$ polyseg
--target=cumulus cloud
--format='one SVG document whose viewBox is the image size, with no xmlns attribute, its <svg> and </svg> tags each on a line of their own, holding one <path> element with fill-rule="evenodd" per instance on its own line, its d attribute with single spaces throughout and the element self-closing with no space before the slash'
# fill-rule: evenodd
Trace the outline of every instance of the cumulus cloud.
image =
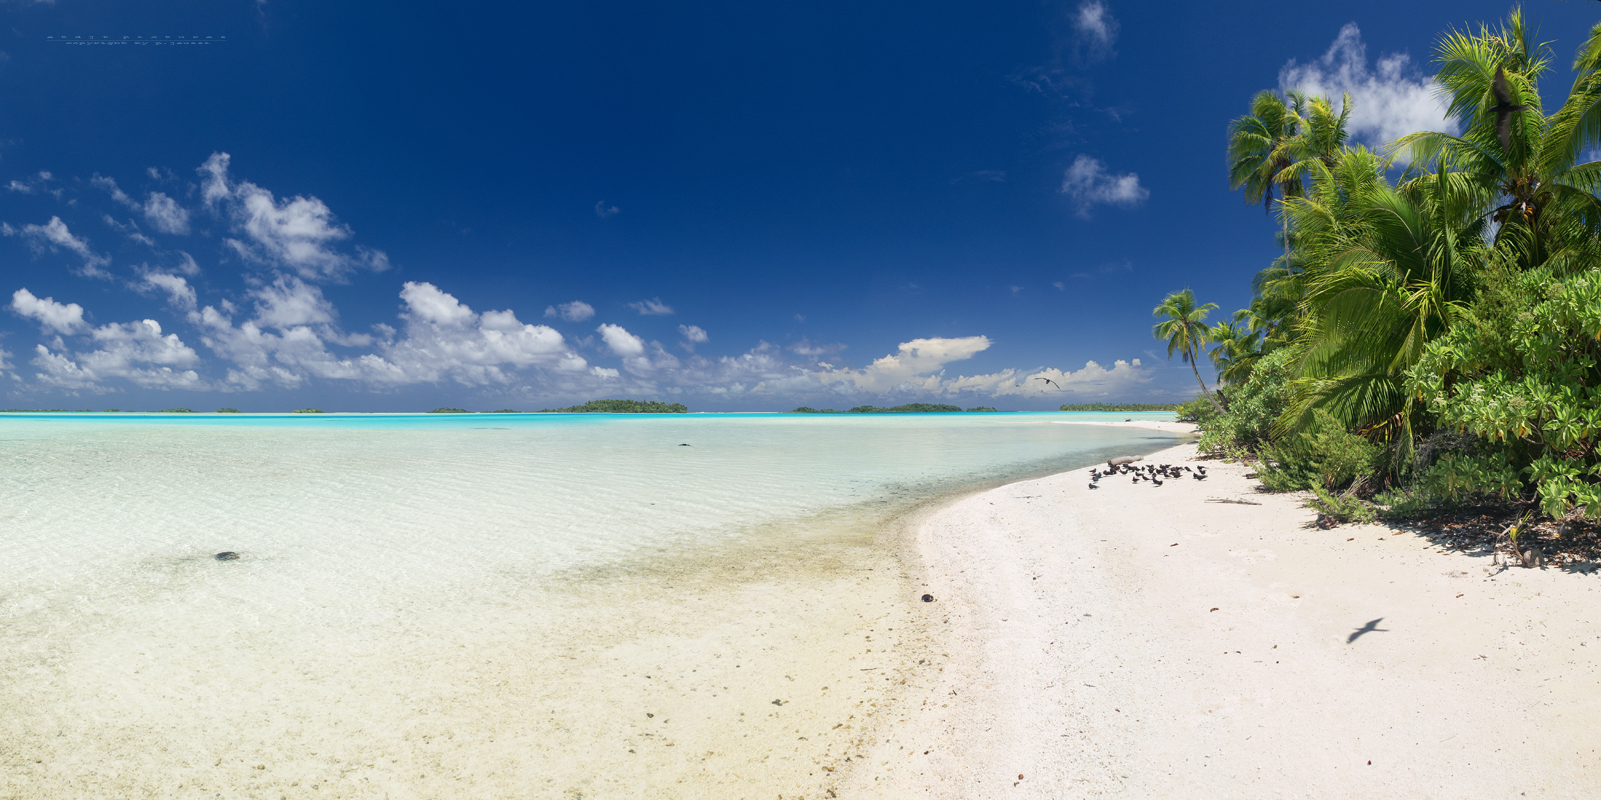
<svg viewBox="0 0 1601 800">
<path fill-rule="evenodd" d="M 83 318 L 84 310 L 78 303 L 60 304 L 50 297 L 38 298 L 25 288 L 21 288 L 14 293 L 10 308 L 18 315 L 38 321 L 43 329 L 60 334 L 73 334 L 88 328 Z"/>
<path fill-rule="evenodd" d="M 197 295 L 195 289 L 183 277 L 168 273 L 152 272 L 144 275 L 140 285 L 143 290 L 157 290 L 167 294 L 169 305 L 184 312 L 193 312 L 197 310 Z"/>
<path fill-rule="evenodd" d="M 279 200 L 268 190 L 247 181 L 231 181 L 228 172 L 230 157 L 227 153 L 214 153 L 197 171 L 202 177 L 202 198 L 207 206 L 221 209 L 229 215 L 234 229 L 244 235 L 244 239 L 228 238 L 224 242 L 248 261 L 289 268 L 307 280 L 340 279 L 358 266 L 381 272 L 389 267 L 388 257 L 382 252 L 358 247 L 354 255 L 338 251 L 334 245 L 353 236 L 351 230 L 337 221 L 328 206 L 316 197 L 297 196 Z"/>
<path fill-rule="evenodd" d="M 251 293 L 255 303 L 256 316 L 255 321 L 258 325 L 283 330 L 304 326 L 324 326 L 334 324 L 337 314 L 331 302 L 327 300 L 318 287 L 308 284 L 295 276 L 280 276 L 271 283 L 255 287 Z"/>
<path fill-rule="evenodd" d="M 971 393 L 988 397 L 1040 397 L 1109 398 L 1124 397 L 1136 386 L 1150 381 L 1152 376 L 1137 357 L 1131 361 L 1117 360 L 1109 369 L 1092 360 L 1077 371 L 1065 371 L 1053 368 L 1028 371 L 1007 369 L 994 373 L 960 377 L 944 383 L 941 388 L 945 394 Z M 1045 379 L 1055 382 L 1056 386 L 1046 383 Z"/>
<path fill-rule="evenodd" d="M 581 322 L 592 318 L 595 314 L 595 310 L 590 304 L 578 300 L 554 306 L 548 306 L 544 313 L 547 318 L 558 318 L 571 322 Z"/>
<path fill-rule="evenodd" d="M 608 219 L 620 213 L 620 208 L 614 205 L 609 205 L 603 199 L 595 204 L 594 209 L 597 216 L 602 219 Z"/>
<path fill-rule="evenodd" d="M 114 389 L 104 384 L 107 379 L 123 379 L 145 388 L 160 389 L 204 389 L 209 387 L 196 371 L 188 368 L 198 362 L 198 355 L 175 334 L 164 334 L 158 322 L 148 319 L 124 324 L 112 323 L 93 330 L 89 334 L 97 349 L 74 354 L 65 351 L 58 341 L 58 353 L 43 344 L 36 345 L 36 356 L 31 362 L 40 369 L 36 376 L 40 384 L 69 391 L 89 391 L 100 393 Z"/>
<path fill-rule="evenodd" d="M 189 211 L 178 205 L 175 200 L 160 192 L 151 192 L 142 208 L 147 221 L 160 232 L 178 235 L 188 235 L 190 231 Z"/>
<path fill-rule="evenodd" d="M 629 332 L 621 326 L 610 324 L 602 324 L 597 329 L 608 348 L 617 356 L 627 358 L 634 358 L 643 356 L 645 352 L 645 344 L 643 339 Z"/>
<path fill-rule="evenodd" d="M 698 326 L 692 325 L 679 325 L 678 330 L 683 339 L 682 346 L 687 350 L 693 352 L 695 345 L 707 342 L 709 337 L 706 331 Z"/>
<path fill-rule="evenodd" d="M 109 278 L 110 274 L 101 268 L 110 263 L 110 257 L 94 253 L 85 239 L 72 234 L 65 223 L 58 216 L 52 216 L 46 225 L 28 224 L 17 230 L 8 224 L 0 226 L 0 234 L 8 236 L 20 236 L 37 251 L 49 250 L 53 253 L 65 248 L 83 259 L 83 266 L 77 273 L 89 277 Z"/>
<path fill-rule="evenodd" d="M 670 315 L 675 313 L 673 309 L 661 302 L 660 297 L 626 304 L 629 308 L 633 309 L 641 315 Z"/>
<path fill-rule="evenodd" d="M 1446 117 L 1446 105 L 1438 95 L 1439 86 L 1412 64 L 1406 53 L 1386 55 L 1370 68 L 1358 25 L 1353 22 L 1342 27 L 1332 45 L 1320 59 L 1306 64 L 1290 61 L 1279 71 L 1280 90 L 1299 90 L 1313 96 L 1325 95 L 1339 107 L 1344 94 L 1349 94 L 1352 102 L 1349 130 L 1352 137 L 1374 146 L 1381 146 L 1408 133 L 1425 130 L 1457 133 L 1456 122 Z"/>
<path fill-rule="evenodd" d="M 824 363 L 825 370 L 817 376 L 825 386 L 833 387 L 838 391 L 850 391 L 875 394 L 897 393 L 926 393 L 938 391 L 945 366 L 951 362 L 965 360 L 990 347 L 992 341 L 984 335 L 958 338 L 921 338 L 900 344 L 896 353 L 879 358 L 863 369 L 838 369 Z"/>
<path fill-rule="evenodd" d="M 1099 160 L 1081 153 L 1065 173 L 1061 189 L 1074 202 L 1079 216 L 1087 218 L 1092 207 L 1103 204 L 1130 207 L 1140 204 L 1149 196 L 1149 191 L 1140 185 L 1137 174 L 1130 173 L 1119 175 L 1108 173 Z"/>
</svg>

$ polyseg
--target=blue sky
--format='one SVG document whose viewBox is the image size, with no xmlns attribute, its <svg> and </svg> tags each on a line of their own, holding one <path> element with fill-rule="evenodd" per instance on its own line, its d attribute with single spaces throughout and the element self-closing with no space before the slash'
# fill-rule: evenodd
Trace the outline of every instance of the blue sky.
<svg viewBox="0 0 1601 800">
<path fill-rule="evenodd" d="M 1274 257 L 1273 222 L 1226 187 L 1224 129 L 1259 90 L 1293 85 L 1354 94 L 1356 135 L 1371 145 L 1415 128 L 1446 126 L 1428 86 L 1433 43 L 1448 26 L 1499 20 L 1510 7 L 1499 3 L 1206 4 L 1096 0 L 1062 3 L 340 4 L 268 0 L 0 2 L 0 341 L 0 407 L 413 410 L 444 406 L 533 409 L 608 396 L 680 400 L 696 410 L 761 410 L 927 401 L 1027 410 L 1073 402 L 1185 400 L 1197 390 L 1191 372 L 1150 337 L 1151 310 L 1167 292 L 1188 287 L 1226 313 L 1247 303 L 1249 277 Z M 1573 50 L 1600 15 L 1591 3 L 1546 1 L 1525 8 L 1558 54 L 1546 101 L 1560 102 Z"/>
</svg>

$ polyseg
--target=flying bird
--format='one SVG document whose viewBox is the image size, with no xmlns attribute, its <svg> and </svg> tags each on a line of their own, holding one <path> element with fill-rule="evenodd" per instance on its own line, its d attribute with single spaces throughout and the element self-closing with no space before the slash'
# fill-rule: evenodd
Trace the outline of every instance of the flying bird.
<svg viewBox="0 0 1601 800">
<path fill-rule="evenodd" d="M 1034 379 L 1043 381 L 1055 387 L 1059 390 L 1061 387 L 1053 381 L 1047 378 L 1041 377 L 1037 377 Z"/>
<path fill-rule="evenodd" d="M 1497 104 L 1487 109 L 1497 115 L 1497 132 L 1504 153 L 1510 149 L 1510 129 L 1512 112 L 1526 110 L 1530 107 L 1525 104 L 1513 104 L 1504 72 L 1504 68 L 1498 66 L 1491 88 Z"/>
</svg>

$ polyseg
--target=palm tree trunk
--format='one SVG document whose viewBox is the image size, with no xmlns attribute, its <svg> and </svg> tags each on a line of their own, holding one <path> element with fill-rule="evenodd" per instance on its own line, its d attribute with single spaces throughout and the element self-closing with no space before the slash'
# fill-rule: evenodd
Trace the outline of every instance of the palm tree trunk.
<svg viewBox="0 0 1601 800">
<path fill-rule="evenodd" d="M 1196 364 L 1196 356 L 1192 344 L 1189 348 L 1190 359 L 1188 359 L 1192 366 L 1192 370 L 1203 393 L 1214 406 L 1220 414 L 1227 414 L 1226 410 L 1213 396 L 1208 390 L 1200 376 Z"/>
</svg>

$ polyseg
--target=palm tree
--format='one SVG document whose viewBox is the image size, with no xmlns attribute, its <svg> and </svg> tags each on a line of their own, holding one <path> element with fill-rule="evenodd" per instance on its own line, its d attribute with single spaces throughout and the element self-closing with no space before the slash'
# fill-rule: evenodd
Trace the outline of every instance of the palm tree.
<svg viewBox="0 0 1601 800">
<path fill-rule="evenodd" d="M 1235 321 L 1217 323 L 1208 330 L 1208 340 L 1216 345 L 1207 353 L 1217 372 L 1219 384 L 1234 386 L 1242 385 L 1248 378 L 1257 361 L 1265 354 L 1262 348 L 1262 340 L 1247 325 L 1249 311 L 1243 310 L 1235 314 Z"/>
<path fill-rule="evenodd" d="M 1297 160 L 1298 138 L 1305 120 L 1301 117 L 1307 100 L 1300 93 L 1290 92 L 1283 96 L 1271 91 L 1262 91 L 1252 99 L 1251 112 L 1230 122 L 1228 129 L 1228 162 L 1231 189 L 1243 189 L 1248 204 L 1262 203 L 1265 212 L 1271 213 L 1276 191 L 1280 204 L 1286 197 L 1299 195 L 1302 185 L 1300 179 L 1287 171 Z M 1284 243 L 1287 257 L 1289 250 L 1288 229 L 1286 225 Z"/>
<path fill-rule="evenodd" d="M 1190 364 L 1203 393 L 1214 406 L 1220 414 L 1227 412 L 1206 387 L 1199 374 L 1196 364 L 1197 351 L 1208 342 L 1208 329 L 1204 321 L 1209 312 L 1219 307 L 1212 303 L 1197 307 L 1193 293 L 1189 288 L 1169 294 L 1153 311 L 1153 315 L 1164 319 L 1153 327 L 1153 334 L 1157 339 L 1166 341 L 1168 346 L 1168 357 L 1171 358 L 1176 350 L 1181 352 L 1182 361 Z"/>
<path fill-rule="evenodd" d="M 1519 11 L 1515 10 L 1498 30 L 1483 25 L 1476 34 L 1453 31 L 1440 42 L 1435 61 L 1441 65 L 1436 78 L 1449 102 L 1447 114 L 1462 121 L 1464 133 L 1420 132 L 1401 138 L 1391 147 L 1406 152 L 1414 167 L 1407 177 L 1426 176 L 1442 167 L 1463 174 L 1493 200 L 1491 215 L 1497 225 L 1496 240 L 1510 234 L 1520 237 L 1525 269 L 1546 262 L 1559 245 L 1557 229 L 1574 220 L 1592 232 L 1601 227 L 1601 200 L 1594 192 L 1601 184 L 1601 161 L 1578 162 L 1601 143 L 1601 24 L 1592 30 L 1574 63 L 1575 79 L 1567 100 L 1555 114 L 1544 115 L 1537 84 L 1552 58 L 1548 47 L 1535 42 Z"/>
<path fill-rule="evenodd" d="M 1317 409 L 1326 411 L 1348 429 L 1394 442 L 1398 458 L 1411 452 L 1416 405 L 1403 388 L 1403 374 L 1421 358 L 1425 344 L 1448 330 L 1474 292 L 1474 274 L 1487 259 L 1485 194 L 1467 176 L 1443 171 L 1417 178 L 1396 190 L 1373 171 L 1380 168 L 1361 148 L 1346 151 L 1341 164 L 1331 175 L 1348 174 L 1344 185 L 1321 181 L 1307 198 L 1290 206 L 1298 226 L 1306 228 L 1311 267 L 1305 278 L 1306 300 L 1297 376 L 1291 386 L 1291 408 L 1278 424 L 1280 429 L 1308 422 Z"/>
</svg>

